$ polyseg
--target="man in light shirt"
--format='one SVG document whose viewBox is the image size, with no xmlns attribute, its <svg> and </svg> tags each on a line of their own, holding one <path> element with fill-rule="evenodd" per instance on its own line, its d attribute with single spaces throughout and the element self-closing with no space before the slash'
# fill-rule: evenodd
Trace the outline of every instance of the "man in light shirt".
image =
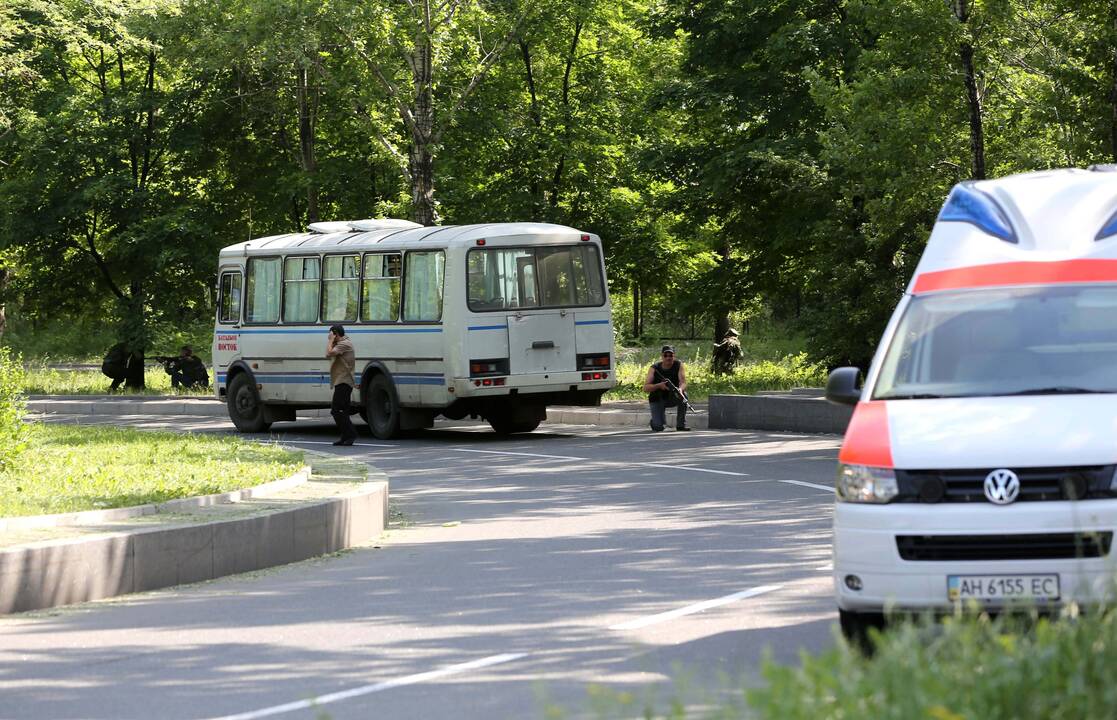
<svg viewBox="0 0 1117 720">
<path fill-rule="evenodd" d="M 351 446 L 358 435 L 350 419 L 351 407 L 351 393 L 355 383 L 354 377 L 355 359 L 354 346 L 341 325 L 334 325 L 330 328 L 325 356 L 331 360 L 330 373 L 330 383 L 333 390 L 331 405 L 331 414 L 341 434 L 340 439 L 332 444 L 336 446 Z"/>
</svg>

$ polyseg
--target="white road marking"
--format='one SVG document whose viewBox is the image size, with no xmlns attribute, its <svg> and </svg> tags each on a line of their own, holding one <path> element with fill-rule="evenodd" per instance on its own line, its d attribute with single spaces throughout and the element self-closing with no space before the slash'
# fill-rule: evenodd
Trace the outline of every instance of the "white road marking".
<svg viewBox="0 0 1117 720">
<path fill-rule="evenodd" d="M 570 456 L 563 456 L 542 454 L 502 451 L 481 450 L 457 448 L 452 448 L 459 452 L 513 456 L 530 457 L 548 459 L 555 459 L 581 461 L 587 461 L 589 458 Z"/>
<path fill-rule="evenodd" d="M 778 480 L 778 482 L 789 484 L 802 486 L 816 489 L 830 493 L 834 492 L 834 487 L 825 485 L 796 480 Z"/>
<path fill-rule="evenodd" d="M 458 452 L 476 453 L 564 460 L 590 462 L 613 465 L 625 465 L 633 467 L 648 467 L 709 473 L 739 477 L 748 477 L 748 474 L 735 472 L 718 470 L 687 466 L 681 466 L 653 463 L 633 462 L 629 463 L 605 460 L 593 460 L 589 458 L 572 456 L 564 456 L 516 452 L 481 450 L 454 448 Z"/>
<path fill-rule="evenodd" d="M 326 441 L 316 441 L 296 440 L 285 438 L 281 438 L 277 442 L 292 444 L 330 445 L 335 443 Z M 397 445 L 389 444 L 363 443 L 354 443 L 351 447 L 367 447 L 390 448 L 394 448 L 398 447 Z"/>
<path fill-rule="evenodd" d="M 446 667 L 436 670 L 417 674 L 316 697 L 306 700 L 287 703 L 244 713 L 218 717 L 211 720 L 252 720 L 311 708 L 398 687 L 421 683 L 513 661 L 525 657 L 527 653 L 506 653 Z"/>
<path fill-rule="evenodd" d="M 679 470 L 683 470 L 733 476 L 742 477 L 749 477 L 750 474 L 688 466 L 681 466 L 653 463 L 635 463 L 641 466 Z"/>
<path fill-rule="evenodd" d="M 697 613 L 713 608 L 780 589 L 781 585 L 766 585 L 710 600 L 697 603 L 673 610 L 610 626 L 609 630 L 628 630 L 641 628 L 676 618 Z"/>
</svg>

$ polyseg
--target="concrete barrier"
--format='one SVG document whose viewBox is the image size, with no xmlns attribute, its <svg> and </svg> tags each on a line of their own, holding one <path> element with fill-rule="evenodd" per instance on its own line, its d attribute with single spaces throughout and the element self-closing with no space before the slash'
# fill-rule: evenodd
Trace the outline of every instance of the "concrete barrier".
<svg viewBox="0 0 1117 720">
<path fill-rule="evenodd" d="M 781 394 L 768 393 L 750 396 L 730 395 L 712 395 L 709 399 L 709 427 L 716 429 L 749 429 L 791 432 L 844 434 L 853 410 L 852 406 L 836 405 L 821 398 L 821 391 L 801 391 Z"/>
<path fill-rule="evenodd" d="M 378 537 L 388 525 L 388 482 L 380 480 L 365 483 L 348 494 L 253 516 L 199 523 L 147 527 L 102 535 L 40 542 L 0 549 L 0 614 L 33 610 L 168 587 L 285 564 L 348 548 Z"/>
</svg>

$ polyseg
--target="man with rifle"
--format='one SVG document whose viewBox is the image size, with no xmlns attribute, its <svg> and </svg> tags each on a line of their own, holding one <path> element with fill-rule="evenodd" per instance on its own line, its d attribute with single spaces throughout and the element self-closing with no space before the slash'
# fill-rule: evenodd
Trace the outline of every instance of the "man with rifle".
<svg viewBox="0 0 1117 720">
<path fill-rule="evenodd" d="M 164 369 L 171 377 L 172 388 L 180 388 L 189 389 L 197 387 L 205 387 L 209 385 L 209 379 L 208 372 L 203 362 L 193 354 L 191 346 L 187 345 L 182 347 L 179 356 L 154 356 L 155 360 L 163 364 Z"/>
<path fill-rule="evenodd" d="M 675 359 L 674 348 L 670 345 L 664 345 L 661 350 L 661 361 L 651 366 L 647 372 L 643 390 L 649 394 L 651 417 L 651 431 L 658 432 L 663 430 L 666 424 L 666 407 L 677 407 L 676 431 L 689 431 L 686 422 L 686 414 L 689 404 L 686 397 L 687 382 L 683 363 Z"/>
</svg>

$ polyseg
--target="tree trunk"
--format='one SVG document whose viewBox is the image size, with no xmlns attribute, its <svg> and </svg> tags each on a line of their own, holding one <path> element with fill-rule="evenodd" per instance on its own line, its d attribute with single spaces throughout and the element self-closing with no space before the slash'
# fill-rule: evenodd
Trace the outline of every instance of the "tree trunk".
<svg viewBox="0 0 1117 720">
<path fill-rule="evenodd" d="M 730 326 L 730 320 L 729 315 L 731 308 L 717 308 L 718 315 L 715 319 L 714 336 L 714 342 L 717 343 L 723 340 Z M 723 264 L 727 264 L 730 261 L 732 249 L 727 241 L 719 250 L 720 259 Z"/>
<path fill-rule="evenodd" d="M 641 311 L 640 304 L 640 295 L 639 284 L 634 282 L 632 286 L 632 298 L 633 310 L 632 329 L 633 339 L 639 338 L 641 334 L 640 321 L 640 315 Z"/>
<path fill-rule="evenodd" d="M 3 295 L 8 285 L 10 275 L 8 269 L 0 266 L 0 339 L 1 341 L 6 330 L 6 305 L 3 299 Z"/>
<path fill-rule="evenodd" d="M 977 84 L 974 63 L 974 47 L 968 38 L 960 44 L 959 51 L 964 73 L 967 99 L 969 110 L 971 150 L 972 158 L 972 179 L 982 179 L 986 178 L 981 100 Z M 970 10 L 967 0 L 955 0 L 953 10 L 958 20 L 964 26 L 968 25 Z"/>
<path fill-rule="evenodd" d="M 142 389 L 146 387 L 144 372 L 144 364 L 147 336 L 145 324 L 145 302 L 144 289 L 141 283 L 133 281 L 130 286 L 130 294 L 125 309 L 127 316 L 124 320 L 125 341 L 132 354 L 127 372 L 125 384 L 125 389 Z"/>
<path fill-rule="evenodd" d="M 530 101 L 529 115 L 535 128 L 536 136 L 536 154 L 541 161 L 545 151 L 542 129 L 542 120 L 533 71 L 531 52 L 528 43 L 523 39 L 519 37 L 518 42 L 525 71 L 525 81 L 528 89 Z M 540 180 L 533 166 L 530 172 L 529 194 L 531 201 L 531 220 L 544 221 L 543 210 L 542 190 Z"/>
<path fill-rule="evenodd" d="M 428 226 L 437 224 L 438 218 L 434 198 L 434 163 L 432 143 L 434 124 L 434 107 L 432 95 L 433 70 L 429 37 L 422 37 L 409 57 L 415 90 L 414 123 L 411 134 L 411 145 L 409 151 L 409 169 L 411 176 L 411 195 L 413 211 L 413 221 Z"/>
<path fill-rule="evenodd" d="M 307 183 L 307 201 L 306 214 L 308 223 L 319 221 L 318 211 L 317 166 L 315 154 L 315 119 L 312 104 L 308 98 L 308 72 L 306 67 L 300 64 L 297 70 L 297 93 L 299 124 L 300 159 Z"/>
</svg>

